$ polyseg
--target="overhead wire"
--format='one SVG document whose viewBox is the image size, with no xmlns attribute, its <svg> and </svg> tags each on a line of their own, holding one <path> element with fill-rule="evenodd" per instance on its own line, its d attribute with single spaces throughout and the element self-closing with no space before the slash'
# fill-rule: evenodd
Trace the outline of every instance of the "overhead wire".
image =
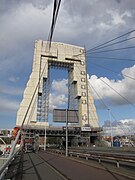
<svg viewBox="0 0 135 180">
<path fill-rule="evenodd" d="M 115 51 L 127 49 L 135 48 L 135 46 L 126 47 L 122 48 L 112 49 L 107 50 L 109 49 L 102 51 L 97 51 L 100 49 L 106 48 L 120 43 L 130 40 L 135 38 L 135 37 L 131 37 L 133 38 L 129 38 L 118 42 L 112 43 L 108 45 L 99 47 L 98 45 L 99 48 L 95 48 L 94 53 L 98 53 L 105 52 Z M 131 59 L 126 59 L 122 58 L 124 59 L 119 58 L 111 57 L 113 58 L 109 57 L 110 58 L 104 57 L 93 57 L 92 55 L 92 58 L 98 58 L 96 59 L 100 58 L 99 59 L 103 58 L 101 59 L 118 60 L 133 61 L 135 61 L 135 60 Z M 102 80 L 103 82 L 116 92 L 118 93 L 116 94 L 118 94 L 131 105 L 134 107 L 135 107 L 134 104 L 133 104 L 127 99 L 115 90 L 116 89 L 111 88 L 111 86 Z M 95 64 L 97 63 L 91 63 L 95 65 L 96 65 L 105 69 L 113 72 L 118 73 L 118 72 L 112 70 L 112 69 L 105 67 L 101 65 Z M 124 76 L 133 80 L 135 80 L 135 78 L 129 76 L 124 74 L 121 74 Z M 87 55 L 85 56 L 89 57 L 89 54 L 87 50 Z M 123 129 L 122 127 L 123 131 L 126 131 Z"/>
<path fill-rule="evenodd" d="M 102 81 L 112 89 L 122 98 L 127 102 L 134 107 L 135 107 L 134 104 L 133 104 L 127 99 L 118 92 L 108 84 L 102 80 Z M 123 76 L 127 77 L 133 80 L 135 80 L 135 78 L 131 77 L 127 75 L 123 74 Z M 105 67 L 104 68 L 113 72 L 117 73 L 117 72 Z M 107 107 L 104 103 L 103 101 L 102 103 Z M 93 64 L 95 64 L 94 62 Z M 100 65 L 99 64 L 99 66 L 100 66 Z M 100 80 L 101 80 L 101 79 L 100 78 Z M 96 94 L 97 94 L 97 93 L 96 92 Z"/>
<path fill-rule="evenodd" d="M 49 34 L 47 44 L 49 40 L 49 50 L 50 52 L 51 43 L 54 30 L 58 14 L 60 6 L 61 0 L 59 0 L 59 2 L 56 0 L 54 0 L 54 4 L 53 15 L 51 27 Z M 29 111 L 32 104 L 34 98 L 36 94 L 36 92 L 38 89 L 40 85 L 40 82 L 43 76 L 45 69 L 46 65 L 43 69 L 43 70 L 40 75 L 39 78 L 38 82 L 35 88 L 34 92 L 32 96 L 26 112 L 21 125 L 21 131 L 23 127 L 23 126 Z M 46 43 L 46 47 L 47 49 L 47 45 Z"/>
<path fill-rule="evenodd" d="M 54 28 L 55 18 L 55 14 L 57 6 L 57 1 L 55 0 L 54 1 L 53 14 L 51 26 L 49 34 L 48 41 L 51 42 L 52 37 Z"/>
<path fill-rule="evenodd" d="M 53 36 L 54 30 L 56 23 L 57 19 L 60 6 L 61 2 L 61 0 L 54 0 L 53 16 L 50 30 L 48 38 L 49 44 L 49 48 L 50 50 L 52 38 Z"/>
<path fill-rule="evenodd" d="M 129 104 L 134 107 L 135 107 L 135 105 L 132 103 L 126 98 L 117 91 L 111 86 L 102 79 L 100 77 L 100 80 L 110 88 L 122 98 Z"/>
<path fill-rule="evenodd" d="M 125 61 L 133 61 L 134 63 L 135 59 L 129 59 L 123 58 L 109 57 L 98 56 L 94 56 L 86 55 L 86 57 L 90 57 L 95 59 L 108 60 L 112 60 Z"/>
<path fill-rule="evenodd" d="M 127 102 L 134 107 L 135 107 L 134 104 L 133 104 L 123 96 L 118 92 L 114 89 L 112 88 L 116 93 L 120 96 Z M 104 104 L 104 106 L 108 109 L 107 105 L 105 104 L 104 101 L 102 101 L 101 97 L 100 99 L 102 102 L 102 104 Z M 123 76 L 125 76 L 131 79 L 135 80 L 135 79 L 131 77 L 124 74 Z M 131 61 L 135 61 L 132 59 L 124 59 L 126 60 Z M 123 131 L 125 135 L 125 129 L 121 127 L 121 128 Z M 116 59 L 123 60 L 123 59 L 115 58 L 109 58 L 112 59 Z M 106 67 L 103 67 L 107 69 L 107 70 L 111 70 L 112 71 L 112 70 L 108 68 L 108 69 Z M 112 117 L 116 117 L 112 114 L 112 111 L 111 113 Z M 116 72 L 116 71 L 113 71 L 113 72 L 117 73 Z M 99 94 L 97 92 L 94 93 Z M 109 86 L 110 88 L 112 87 L 110 86 Z M 80 53 L 80 55 L 81 55 L 81 54 Z M 87 55 L 86 54 L 86 56 L 87 56 Z M 99 95 L 98 94 L 98 96 L 99 96 Z M 116 119 L 117 118 L 115 118 L 115 119 Z M 128 127 L 128 129 L 129 129 L 129 128 Z"/>
<path fill-rule="evenodd" d="M 91 52 L 96 52 L 96 50 L 108 47 L 113 45 L 117 45 L 116 44 L 131 40 L 135 38 L 135 37 L 128 38 L 123 40 L 112 43 L 110 42 L 112 42 L 127 35 L 132 33 L 135 32 L 135 29 L 132 30 L 126 33 L 121 35 L 114 38 L 99 45 L 94 47 L 87 50 L 86 53 L 86 55 L 90 53 Z M 81 55 L 85 53 L 85 52 L 81 52 L 83 53 L 80 53 L 76 55 L 73 55 L 76 57 Z M 128 48 L 130 47 L 125 47 L 123 50 L 127 48 Z M 110 51 L 109 49 L 108 53 Z M 112 44 L 109 44 L 110 43 Z M 104 46 L 105 45 L 107 46 Z"/>
<path fill-rule="evenodd" d="M 118 71 L 115 71 L 109 68 L 102 65 L 100 65 L 92 62 L 90 63 L 101 68 L 105 69 L 114 73 L 119 73 Z M 124 74 L 122 73 L 120 73 L 122 76 L 126 77 L 130 79 L 135 80 L 135 78 L 132 77 Z"/>
<path fill-rule="evenodd" d="M 129 49 L 135 48 L 135 46 L 125 47 L 121 48 L 109 49 L 102 51 L 97 51 L 100 49 L 106 48 L 112 46 L 123 42 L 128 41 L 135 38 L 135 37 L 131 37 L 133 38 L 124 39 L 124 40 L 109 44 L 108 43 L 110 43 L 112 41 L 116 40 L 116 38 L 113 39 L 98 46 L 92 49 L 90 49 L 94 51 L 94 53 L 108 52 L 113 51 L 115 51 Z M 102 58 L 109 60 L 107 59 L 112 60 L 118 60 L 122 61 L 120 60 L 131 61 L 135 61 L 135 60 L 131 59 L 124 59 L 112 57 L 111 59 L 111 57 L 107 58 L 108 57 L 91 57 L 94 58 L 99 58 L 100 60 L 100 58 L 104 59 Z M 102 82 L 103 82 L 116 92 L 118 94 L 127 102 L 134 107 L 135 107 L 134 104 L 133 104 L 126 98 L 119 93 L 113 88 L 108 84 L 102 80 Z M 101 67 L 110 71 L 114 72 L 118 73 L 117 72 L 112 70 L 109 68 L 107 68 L 101 65 L 102 66 L 95 64 L 97 63 L 93 63 L 93 64 Z M 122 75 L 131 79 L 135 80 L 135 78 L 129 76 L 124 74 L 122 74 Z M 135 31 L 134 29 L 133 31 L 131 31 L 125 34 L 118 37 L 119 38 Z M 86 56 L 89 57 L 89 52 L 90 50 L 89 50 L 85 53 L 87 53 Z M 102 46 L 106 44 L 107 44 L 109 45 L 104 46 Z"/>
<path fill-rule="evenodd" d="M 125 41 L 129 41 L 129 40 L 135 39 L 135 37 L 128 38 L 114 43 L 111 43 L 112 44 L 106 45 L 106 46 L 101 46 L 101 47 L 94 49 L 95 52 L 96 50 L 103 49 L 103 48 L 106 48 L 118 44 L 125 42 Z M 87 51 L 87 54 L 89 51 L 91 52 L 90 50 Z M 93 50 L 92 51 L 93 51 Z"/>
<path fill-rule="evenodd" d="M 89 81 L 89 84 L 99 99 L 102 104 L 103 104 L 107 111 L 108 110 L 110 109 L 103 100 L 103 99 L 92 85 Z M 118 121 L 115 116 L 114 113 L 113 114 L 111 110 L 110 115 L 111 113 L 111 118 L 112 116 L 114 120 L 118 123 Z M 125 132 L 125 129 L 124 125 L 122 124 L 120 127 L 124 133 L 124 134 L 128 134 Z M 126 128 L 128 131 L 129 133 L 130 131 L 129 127 Z M 122 126 L 123 126 L 123 127 L 122 128 Z"/>
<path fill-rule="evenodd" d="M 92 54 L 95 53 L 93 54 L 102 53 L 115 51 L 119 51 L 122 50 L 131 49 L 135 48 L 135 46 L 130 46 L 126 47 L 120 48 L 111 49 L 100 51 L 94 51 L 86 53 L 88 54 Z"/>
<path fill-rule="evenodd" d="M 128 32 L 114 38 L 101 44 L 90 49 L 85 52 L 87 53 L 89 51 L 95 50 L 97 48 L 109 43 L 114 41 L 120 38 L 132 33 L 135 32 L 135 29 L 134 29 L 130 31 L 128 31 Z"/>
<path fill-rule="evenodd" d="M 129 32 L 115 38 L 102 44 L 101 44 L 98 46 L 94 48 L 87 51 L 86 52 L 86 57 L 89 57 L 89 53 L 90 55 L 89 51 L 92 50 L 95 52 L 93 53 L 109 52 L 114 51 L 118 51 L 122 50 L 131 49 L 135 48 L 135 46 L 124 47 L 122 48 L 109 49 L 102 51 L 97 51 L 100 49 L 106 48 L 120 43 L 128 41 L 135 38 L 135 37 L 133 37 L 119 41 L 109 44 L 111 42 L 117 39 L 127 35 L 134 32 L 135 30 L 131 30 L 133 31 L 129 31 Z M 113 88 L 110 85 L 106 84 L 112 89 L 127 102 L 134 107 L 135 107 L 133 103 L 131 103 L 128 99 L 123 96 Z M 122 61 L 120 60 L 131 61 L 135 61 L 134 59 L 128 59 L 122 58 L 124 59 L 119 58 L 111 57 L 113 58 L 109 57 L 110 58 L 105 57 L 105 59 L 118 60 Z M 129 78 L 135 80 L 134 78 L 124 74 L 125 75 L 121 74 L 124 76 Z M 114 71 L 108 68 L 104 67 L 104 68 L 113 72 L 117 72 L 115 71 Z M 103 45 L 108 44 L 105 46 Z M 91 53 L 92 55 L 94 54 L 92 53 Z M 101 57 L 96 57 L 99 58 Z M 79 55 L 81 55 L 80 53 Z"/>
<path fill-rule="evenodd" d="M 102 99 L 98 92 L 97 92 L 90 82 L 89 83 L 89 84 L 95 93 L 102 103 L 106 109 L 110 109 L 109 108 Z"/>
</svg>

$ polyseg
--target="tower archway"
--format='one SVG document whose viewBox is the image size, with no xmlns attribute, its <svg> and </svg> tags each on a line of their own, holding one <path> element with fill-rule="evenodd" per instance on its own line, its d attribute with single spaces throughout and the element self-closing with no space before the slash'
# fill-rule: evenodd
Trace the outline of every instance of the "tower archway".
<svg viewBox="0 0 135 180">
<path fill-rule="evenodd" d="M 34 55 L 32 72 L 30 76 L 29 80 L 25 89 L 23 99 L 20 105 L 20 107 L 17 113 L 17 117 L 16 124 L 17 126 L 21 126 L 30 103 L 32 98 L 33 98 L 29 111 L 25 120 L 24 125 L 28 124 L 32 126 L 43 126 L 48 124 L 49 101 L 50 85 L 50 68 L 65 68 L 68 72 L 68 109 L 77 110 L 79 117 L 79 126 L 82 127 L 90 126 L 93 127 L 98 127 L 98 119 L 95 106 L 90 87 L 88 85 L 87 75 L 86 68 L 86 64 L 85 49 L 82 47 L 75 46 L 67 44 L 54 42 L 51 43 L 51 49 L 47 52 L 47 42 L 41 41 L 43 40 L 39 40 L 35 42 Z M 35 87 L 39 84 L 38 88 Z M 33 97 L 34 92 L 35 96 Z"/>
</svg>

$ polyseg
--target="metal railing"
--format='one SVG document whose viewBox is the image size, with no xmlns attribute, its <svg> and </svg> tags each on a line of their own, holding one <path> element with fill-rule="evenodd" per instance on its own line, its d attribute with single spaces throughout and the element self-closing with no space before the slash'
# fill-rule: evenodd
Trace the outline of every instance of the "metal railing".
<svg viewBox="0 0 135 180">
<path fill-rule="evenodd" d="M 83 153 L 73 152 L 69 152 L 69 156 L 71 157 L 74 156 L 78 158 L 85 158 L 86 160 L 93 159 L 98 160 L 99 163 L 101 163 L 101 161 L 107 161 L 109 160 L 112 164 L 112 162 L 115 163 L 117 168 L 121 167 L 120 166 L 120 162 L 122 162 L 126 165 L 127 163 L 134 166 L 135 164 L 135 157 L 131 157 L 125 156 L 124 157 L 117 155 L 113 154 L 109 154 L 93 153 Z"/>
<path fill-rule="evenodd" d="M 74 157 L 81 158 L 88 160 L 96 160 L 100 163 L 106 161 L 109 163 L 113 163 L 116 164 L 117 169 L 118 168 L 120 167 L 120 163 L 123 162 L 125 166 L 126 165 L 129 165 L 135 167 L 135 156 L 131 156 L 125 155 L 124 156 L 120 154 L 114 153 L 108 153 L 92 152 L 86 153 L 74 151 L 69 151 L 68 154 L 70 157 Z M 51 151 L 51 152 L 63 155 L 65 155 L 65 150 L 58 150 L 54 149 L 50 149 L 47 151 Z"/>
<path fill-rule="evenodd" d="M 16 147 L 18 141 L 21 133 L 21 131 L 18 131 L 18 133 L 12 147 L 11 148 L 10 154 L 9 155 L 6 159 L 5 163 L 0 167 L 0 180 L 4 179 L 4 177 L 8 169 L 8 165 L 9 166 L 16 155 L 17 153 L 18 155 L 18 153 L 21 149 L 21 143 L 19 147 Z"/>
</svg>

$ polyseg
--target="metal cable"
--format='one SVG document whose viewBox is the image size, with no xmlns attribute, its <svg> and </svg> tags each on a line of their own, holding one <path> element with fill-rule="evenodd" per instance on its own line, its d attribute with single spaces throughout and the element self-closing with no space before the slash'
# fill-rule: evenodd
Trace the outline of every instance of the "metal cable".
<svg viewBox="0 0 135 180">
<path fill-rule="evenodd" d="M 135 46 L 130 46 L 126 47 L 120 48 L 111 49 L 100 51 L 93 51 L 86 54 L 92 54 L 95 53 L 93 54 L 102 53 L 115 51 L 119 51 L 122 50 L 131 49 L 135 48 Z"/>
<path fill-rule="evenodd" d="M 105 48 L 118 44 L 122 43 L 126 41 L 128 41 L 134 39 L 135 39 L 135 37 L 131 37 L 131 38 L 126 39 L 113 43 L 112 43 L 108 45 L 99 47 L 100 48 L 95 48 L 94 51 L 96 50 L 102 49 Z M 87 52 L 88 53 L 90 50 L 87 51 Z M 93 53 L 93 50 L 91 50 L 92 51 Z"/>
<path fill-rule="evenodd" d="M 109 43 L 114 41 L 120 38 L 132 33 L 135 32 L 135 29 L 132 30 L 126 33 L 112 39 L 101 44 L 90 49 L 85 52 L 87 53 L 89 51 L 95 50 L 97 48 Z"/>
<path fill-rule="evenodd" d="M 95 56 L 86 55 L 86 57 L 89 57 L 97 59 L 106 60 L 113 60 L 126 61 L 133 61 L 134 63 L 135 59 L 128 59 L 122 58 L 108 57 L 102 57 L 100 56 L 96 57 L 98 56 L 93 57 Z"/>
<path fill-rule="evenodd" d="M 129 103 L 127 104 L 129 104 L 134 107 L 135 107 L 135 105 L 132 103 L 127 99 L 123 96 L 111 86 L 102 79 L 100 77 L 100 80 L 110 88 L 122 98 L 127 102 Z"/>
<path fill-rule="evenodd" d="M 99 67 L 107 70 L 113 72 L 117 74 L 118 73 L 120 72 L 116 71 L 115 71 L 102 65 L 101 65 L 91 62 L 91 64 L 92 64 Z M 120 73 L 121 75 L 130 79 L 135 80 L 135 78 L 132 77 L 124 74 Z"/>
</svg>

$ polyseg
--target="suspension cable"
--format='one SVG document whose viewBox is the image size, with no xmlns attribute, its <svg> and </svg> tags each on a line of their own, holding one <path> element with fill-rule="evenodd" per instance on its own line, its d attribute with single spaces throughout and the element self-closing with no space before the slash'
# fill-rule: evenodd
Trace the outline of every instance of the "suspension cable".
<svg viewBox="0 0 135 180">
<path fill-rule="evenodd" d="M 135 29 L 132 30 L 126 33 L 112 39 L 101 44 L 90 49 L 85 52 L 87 53 L 89 51 L 95 50 L 97 48 L 109 43 L 114 41 L 120 38 L 132 33 L 135 32 Z"/>
<path fill-rule="evenodd" d="M 119 73 L 118 71 L 115 71 L 102 65 L 101 65 L 91 62 L 91 64 L 92 64 L 99 67 L 107 70 L 115 73 Z M 135 78 L 132 77 L 121 73 L 120 72 L 121 75 L 130 79 L 135 80 Z"/>
<path fill-rule="evenodd" d="M 134 63 L 135 59 L 129 59 L 121 58 L 109 57 L 97 56 L 99 57 L 95 56 L 86 55 L 86 57 L 90 57 L 95 59 L 108 60 L 113 60 L 126 61 L 133 61 Z"/>
<path fill-rule="evenodd" d="M 134 107 L 135 107 L 135 105 L 132 103 L 126 98 L 117 91 L 111 86 L 102 79 L 100 78 L 101 81 L 109 87 L 122 98 L 127 102 L 129 103 L 127 104 L 129 104 Z"/>
<path fill-rule="evenodd" d="M 107 52 L 118 51 L 122 50 L 131 49 L 135 48 L 135 46 L 129 46 L 127 47 L 119 48 L 111 49 L 100 51 L 94 51 L 86 53 L 88 54 L 92 54 L 103 53 Z"/>
<path fill-rule="evenodd" d="M 49 48 L 50 50 L 52 38 L 53 36 L 54 30 L 56 23 L 59 10 L 61 2 L 61 0 L 57 1 L 59 0 L 54 0 L 53 16 L 50 30 L 48 38 L 49 44 Z"/>
<path fill-rule="evenodd" d="M 110 109 L 103 100 L 99 94 L 95 89 L 89 81 L 89 84 L 99 99 L 102 104 L 103 104 L 106 109 L 106 110 Z M 112 110 L 110 113 L 114 120 L 117 121 L 116 117 L 115 117 L 113 112 L 112 114 Z M 120 126 L 122 130 L 124 133 L 125 134 L 126 134 L 125 131 L 124 127 L 123 129 L 122 126 Z M 130 131 L 130 130 L 127 126 L 127 130 Z"/>
<path fill-rule="evenodd" d="M 114 43 L 109 44 L 105 46 L 102 46 L 98 48 L 96 48 L 93 50 L 92 51 L 94 51 L 105 48 L 118 44 L 123 43 L 123 42 L 131 40 L 135 38 L 135 37 L 130 37 L 132 38 L 128 38 Z M 88 54 L 89 50 L 91 52 L 89 49 L 87 52 Z"/>
<path fill-rule="evenodd" d="M 53 15 L 51 27 L 50 32 L 48 38 L 50 44 L 49 45 L 49 52 L 50 50 L 51 42 L 54 30 L 54 29 L 56 22 L 60 6 L 61 0 L 59 0 L 59 2 L 56 0 L 54 0 L 54 4 Z M 46 65 L 43 69 L 43 70 L 39 78 L 39 80 L 36 87 L 35 88 L 35 89 L 30 102 L 24 117 L 21 125 L 21 131 L 23 127 L 25 121 L 30 108 L 32 104 L 34 98 L 36 94 L 36 92 L 38 89 L 40 85 L 40 82 L 43 76 L 45 69 Z M 47 43 L 46 45 L 46 50 L 47 48 Z"/>
</svg>

